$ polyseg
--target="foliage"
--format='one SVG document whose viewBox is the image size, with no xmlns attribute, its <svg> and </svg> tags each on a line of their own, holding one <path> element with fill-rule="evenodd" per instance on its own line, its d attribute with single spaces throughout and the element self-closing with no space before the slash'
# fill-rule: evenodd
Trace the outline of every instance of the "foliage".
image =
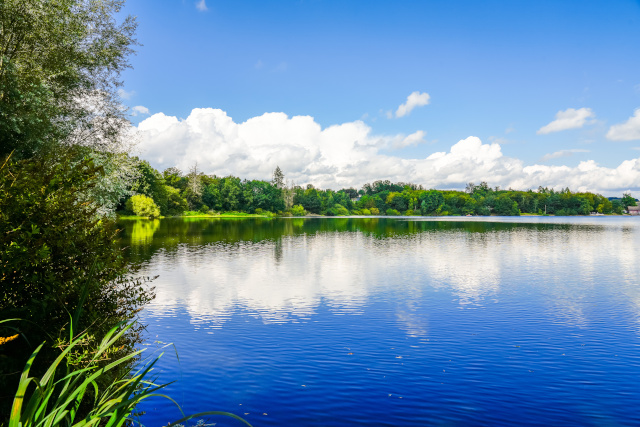
<svg viewBox="0 0 640 427">
<path fill-rule="evenodd" d="M 636 200 L 628 193 L 624 193 L 622 198 L 621 201 L 621 205 L 626 209 L 630 206 L 637 206 Z"/>
<path fill-rule="evenodd" d="M 167 203 L 166 214 L 172 216 L 181 214 L 188 209 L 188 204 L 185 198 L 181 196 L 179 190 L 173 187 L 165 186 L 165 189 L 168 195 L 167 198 Z"/>
<path fill-rule="evenodd" d="M 77 318 L 76 327 L 82 330 L 89 328 L 91 336 L 101 334 L 118 322 L 132 318 L 138 308 L 153 296 L 137 282 L 128 280 L 125 275 L 127 269 L 117 244 L 115 224 L 98 215 L 98 207 L 87 195 L 100 179 L 104 169 L 95 165 L 91 157 L 78 158 L 77 149 L 54 156 L 41 156 L 19 161 L 8 158 L 0 168 L 0 311 L 4 316 L 25 319 L 20 325 L 20 332 L 32 342 L 47 341 L 38 358 L 44 363 L 52 360 L 55 342 L 66 330 L 72 313 Z M 26 342 L 20 341 L 8 349 L 3 346 L 0 351 L 0 402 L 6 402 L 6 394 L 18 380 L 15 374 L 32 349 Z M 122 352 L 130 350 L 138 338 L 137 330 L 129 330 L 122 345 Z M 7 409 L 0 406 L 0 413 Z"/>
<path fill-rule="evenodd" d="M 304 209 L 301 205 L 294 205 L 291 209 L 291 214 L 294 216 L 302 216 L 306 215 L 306 211 Z"/>
<path fill-rule="evenodd" d="M 125 17 L 121 23 L 117 23 L 115 17 L 120 13 L 124 0 L 59 0 L 48 2 L 37 0 L 3 0 L 0 4 L 0 136 L 0 156 L 4 157 L 13 151 L 16 158 L 26 158 L 62 143 L 78 143 L 103 151 L 113 152 L 113 142 L 122 142 L 121 137 L 127 130 L 127 122 L 118 99 L 117 88 L 121 85 L 119 74 L 128 67 L 127 58 L 132 52 L 136 25 L 134 17 Z"/>
<path fill-rule="evenodd" d="M 276 212 L 282 215 L 301 213 L 299 206 L 307 213 L 331 216 L 341 216 L 353 214 L 372 215 L 418 215 L 501 215 L 516 216 L 522 214 L 587 215 L 594 211 L 605 214 L 622 213 L 622 208 L 618 201 L 610 201 L 601 195 L 592 193 L 574 193 L 567 189 L 559 191 L 546 188 L 525 191 L 503 190 L 492 188 L 485 182 L 478 184 L 468 183 L 465 191 L 425 189 L 421 186 L 408 183 L 393 183 L 389 181 L 376 181 L 370 184 L 365 184 L 359 192 L 352 188 L 336 191 L 319 189 L 310 184 L 305 187 L 295 186 L 284 186 L 284 175 L 278 167 L 274 173 L 274 181 L 244 180 L 233 176 L 219 177 L 198 172 L 198 178 L 202 185 L 202 195 L 195 197 L 188 184 L 194 179 L 182 176 L 177 168 L 166 169 L 163 174 L 144 172 L 143 176 L 152 176 L 168 189 L 168 203 L 176 206 L 168 210 L 174 214 L 182 214 L 186 209 L 184 205 L 188 199 L 192 210 L 199 210 L 204 205 L 217 212 Z M 624 202 L 636 203 L 629 195 Z"/>
<path fill-rule="evenodd" d="M 130 187 L 130 192 L 143 195 L 152 199 L 159 209 L 161 215 L 167 215 L 169 210 L 169 199 L 170 187 L 166 186 L 164 178 L 160 173 L 150 166 L 149 162 L 135 158 L 134 159 L 136 163 L 137 178 Z"/>
<path fill-rule="evenodd" d="M 347 209 L 343 206 L 339 204 L 333 205 L 337 212 L 337 215 L 344 216 L 349 215 L 349 210 Z"/>
<path fill-rule="evenodd" d="M 128 210 L 134 213 L 134 215 L 145 217 L 156 218 L 160 216 L 160 211 L 158 207 L 155 203 L 153 199 L 144 195 L 139 194 L 131 197 L 127 202 L 127 210 Z"/>
<path fill-rule="evenodd" d="M 337 216 L 338 214 L 338 212 L 336 208 L 335 207 L 331 207 L 327 209 L 325 213 L 326 216 Z"/>
<path fill-rule="evenodd" d="M 157 356 L 137 372 L 132 372 L 132 363 L 144 350 L 135 351 L 118 358 L 105 365 L 102 361 L 109 358 L 132 325 L 123 326 L 119 324 L 107 332 L 85 365 L 81 366 L 73 362 L 72 355 L 81 349 L 87 338 L 87 334 L 83 334 L 71 340 L 40 377 L 29 376 L 35 360 L 44 345 L 42 344 L 32 353 L 23 370 L 13 401 L 9 427 L 33 427 L 43 425 L 55 426 L 59 425 L 72 426 L 99 426 L 110 427 L 130 425 L 136 415 L 135 408 L 143 400 L 154 397 L 163 397 L 175 403 L 170 397 L 156 393 L 169 384 L 157 385 L 148 379 L 155 364 L 162 355 Z M 215 411 L 205 413 L 195 414 L 169 424 L 173 425 L 195 417 L 206 415 L 222 415 L 234 418 L 249 426 L 246 421 L 230 413 Z M 111 371 L 120 372 L 115 381 L 109 381 L 103 389 L 101 378 L 110 377 Z M 90 408 L 85 415 L 77 410 L 85 406 Z"/>
</svg>

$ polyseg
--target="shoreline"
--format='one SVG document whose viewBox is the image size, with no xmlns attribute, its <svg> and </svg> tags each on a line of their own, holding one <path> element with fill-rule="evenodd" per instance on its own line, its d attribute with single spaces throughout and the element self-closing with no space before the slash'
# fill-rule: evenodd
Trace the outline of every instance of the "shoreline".
<svg viewBox="0 0 640 427">
<path fill-rule="evenodd" d="M 223 214 L 180 215 L 172 216 L 162 216 L 154 218 L 131 215 L 116 215 L 117 220 L 146 220 L 157 219 L 180 218 L 195 218 L 199 219 L 206 218 L 263 218 L 267 219 L 284 218 L 296 219 L 307 218 L 482 218 L 503 217 L 507 218 L 526 217 L 556 217 L 560 218 L 565 217 L 632 217 L 637 215 L 621 214 L 580 215 L 562 215 L 548 214 L 544 215 L 525 213 L 525 214 L 509 216 L 493 215 L 443 215 L 439 216 L 419 215 L 395 215 L 391 216 L 385 215 L 339 215 L 331 216 L 314 214 L 301 216 L 277 215 L 241 214 L 221 213 Z"/>
</svg>

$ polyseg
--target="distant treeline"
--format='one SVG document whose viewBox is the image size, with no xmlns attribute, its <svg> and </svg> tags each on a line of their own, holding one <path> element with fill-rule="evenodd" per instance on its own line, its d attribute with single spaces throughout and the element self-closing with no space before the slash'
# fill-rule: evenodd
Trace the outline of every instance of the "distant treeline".
<svg viewBox="0 0 640 427">
<path fill-rule="evenodd" d="M 489 187 L 485 181 L 477 185 L 469 183 L 464 191 L 426 189 L 419 185 L 408 183 L 393 183 L 387 180 L 365 184 L 361 189 L 345 188 L 338 191 L 319 189 L 310 184 L 303 187 L 285 183 L 284 175 L 278 166 L 271 181 L 245 180 L 233 176 L 221 177 L 203 174 L 195 165 L 187 174 L 176 168 L 170 168 L 160 173 L 143 160 L 138 165 L 140 177 L 131 189 L 132 194 L 139 194 L 120 204 L 121 213 L 148 216 L 172 216 L 187 213 L 236 212 L 301 216 L 307 214 L 334 216 L 343 215 L 485 215 L 506 215 L 511 216 L 523 214 L 586 215 L 595 212 L 606 214 L 622 214 L 627 206 L 636 204 L 635 199 L 628 194 L 619 199 L 610 200 L 602 195 L 588 192 L 572 192 L 567 188 L 560 191 L 541 187 L 534 191 L 503 190 Z"/>
</svg>

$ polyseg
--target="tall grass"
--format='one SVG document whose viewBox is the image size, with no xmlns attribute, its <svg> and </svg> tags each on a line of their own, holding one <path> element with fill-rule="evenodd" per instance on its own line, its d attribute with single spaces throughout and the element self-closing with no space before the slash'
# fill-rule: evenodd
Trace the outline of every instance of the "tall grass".
<svg viewBox="0 0 640 427">
<path fill-rule="evenodd" d="M 149 377 L 153 367 L 162 355 L 155 357 L 134 373 L 131 368 L 124 369 L 124 373 L 101 391 L 99 387 L 100 377 L 119 367 L 131 366 L 131 361 L 141 355 L 144 350 L 135 351 L 109 363 L 109 354 L 113 353 L 115 344 L 133 324 L 121 325 L 110 329 L 86 364 L 81 366 L 70 363 L 70 357 L 82 344 L 87 334 L 72 339 L 43 375 L 38 378 L 30 376 L 30 370 L 43 344 L 32 353 L 22 372 L 18 388 L 13 401 L 8 427 L 98 426 L 113 427 L 141 424 L 135 411 L 136 406 L 143 400 L 153 397 L 162 397 L 179 406 L 172 398 L 158 392 L 169 384 L 155 384 Z M 248 422 L 233 414 L 219 411 L 209 411 L 186 416 L 169 424 L 167 427 L 175 426 L 192 418 L 213 415 L 220 415 L 233 418 L 249 426 Z M 79 418 L 78 409 L 90 399 L 88 413 Z"/>
</svg>

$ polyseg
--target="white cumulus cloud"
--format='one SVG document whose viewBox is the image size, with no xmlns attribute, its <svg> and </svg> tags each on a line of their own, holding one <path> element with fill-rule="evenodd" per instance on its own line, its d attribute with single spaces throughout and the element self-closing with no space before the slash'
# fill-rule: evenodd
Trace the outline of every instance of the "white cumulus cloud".
<svg viewBox="0 0 640 427">
<path fill-rule="evenodd" d="M 634 115 L 625 122 L 620 124 L 612 125 L 606 135 L 609 140 L 620 141 L 640 140 L 640 108 L 635 110 Z"/>
<path fill-rule="evenodd" d="M 159 113 L 155 114 L 138 124 L 141 156 L 160 170 L 176 166 L 185 171 L 197 161 L 203 172 L 220 176 L 233 175 L 249 179 L 269 179 L 277 165 L 284 171 L 286 178 L 302 185 L 311 183 L 322 188 L 360 187 L 379 178 L 421 184 L 428 188 L 451 189 L 463 189 L 466 183 L 486 181 L 493 187 L 524 189 L 543 187 L 561 188 L 568 187 L 575 191 L 596 191 L 610 196 L 629 190 L 640 191 L 640 158 L 625 160 L 616 168 L 602 167 L 592 160 L 583 161 L 576 167 L 540 165 L 525 165 L 520 159 L 504 156 L 498 143 L 484 143 L 474 135 L 459 141 L 446 150 L 437 152 L 422 158 L 404 158 L 388 154 L 389 149 L 400 148 L 421 142 L 425 135 L 424 130 L 408 135 L 376 135 L 368 125 L 361 121 L 348 122 L 323 128 L 310 116 L 288 116 L 283 113 L 267 113 L 238 124 L 221 109 L 194 109 L 185 120 Z"/>
<path fill-rule="evenodd" d="M 537 132 L 539 134 L 546 134 L 571 129 L 580 128 L 587 124 L 588 119 L 596 117 L 591 108 L 584 108 L 576 109 L 570 108 L 564 111 L 560 111 L 555 115 L 556 119 L 550 123 L 540 128 Z"/>
<path fill-rule="evenodd" d="M 414 108 L 422 106 L 429 104 L 430 99 L 430 95 L 427 93 L 420 93 L 419 91 L 415 91 L 407 97 L 407 101 L 399 106 L 395 114 L 398 118 L 409 114 Z"/>
</svg>

